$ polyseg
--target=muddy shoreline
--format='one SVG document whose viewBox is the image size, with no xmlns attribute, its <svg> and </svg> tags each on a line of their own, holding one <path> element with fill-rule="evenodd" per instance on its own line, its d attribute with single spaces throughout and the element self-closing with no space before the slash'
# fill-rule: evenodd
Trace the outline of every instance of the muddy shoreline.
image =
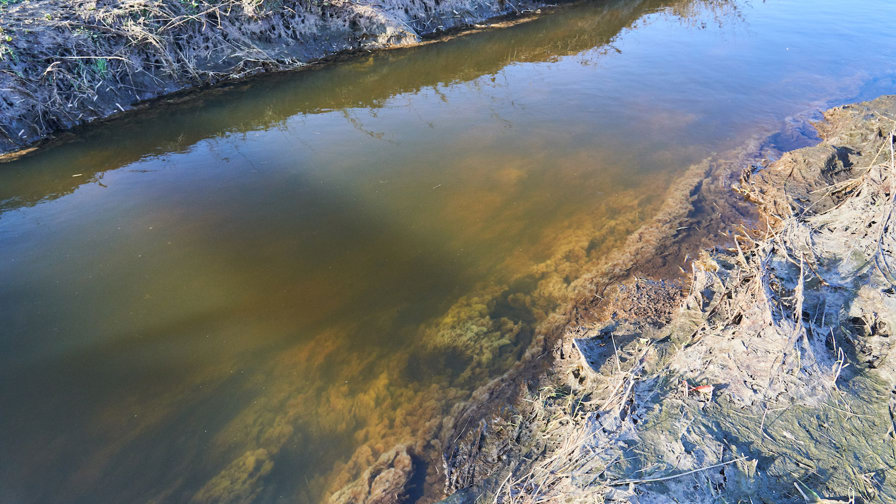
<svg viewBox="0 0 896 504">
<path fill-rule="evenodd" d="M 815 141 L 801 130 L 801 122 L 770 137 L 751 138 L 738 148 L 715 155 L 690 167 L 662 196 L 663 205 L 653 218 L 633 232 L 621 247 L 612 252 L 575 283 L 570 302 L 543 320 L 525 354 L 504 374 L 479 387 L 470 399 L 457 404 L 433 433 L 432 445 L 442 449 L 441 458 L 431 459 L 431 450 L 420 450 L 410 445 L 400 444 L 385 453 L 356 480 L 332 494 L 329 503 L 437 501 L 449 494 L 446 503 L 471 502 L 494 491 L 508 467 L 520 467 L 539 459 L 547 447 L 538 439 L 541 415 L 532 409 L 533 399 L 556 387 L 556 382 L 572 356 L 569 334 L 581 334 L 624 312 L 658 321 L 670 317 L 683 295 L 684 273 L 680 266 L 696 258 L 701 250 L 720 243 L 719 233 L 757 221 L 754 207 L 733 193 L 730 187 L 740 179 L 742 166 L 755 166 L 781 156 L 783 150 L 774 137 L 783 135 L 802 145 Z M 419 471 L 427 470 L 426 492 L 415 498 L 412 492 L 423 478 Z"/>
<path fill-rule="evenodd" d="M 70 136 L 72 130 L 171 103 L 186 101 L 212 88 L 239 84 L 259 75 L 311 69 L 357 57 L 363 53 L 425 45 L 484 30 L 504 28 L 528 21 L 558 5 L 540 0 L 505 1 L 501 0 L 436 0 L 366 4 L 351 2 L 288 2 L 271 6 L 258 2 L 215 1 L 191 2 L 161 2 L 152 5 L 136 1 L 102 4 L 95 2 L 34 2 L 27 0 L 0 4 L 0 87 L 5 91 L 0 102 L 0 162 L 11 160 Z"/>
<path fill-rule="evenodd" d="M 891 265 L 896 235 L 892 229 L 896 167 L 893 146 L 896 123 L 896 95 L 834 108 L 815 124 L 821 143 L 777 156 L 758 148 L 753 157 L 735 156 L 722 177 L 710 171 L 687 192 L 686 204 L 670 202 L 657 220 L 642 231 L 676 229 L 687 213 L 711 201 L 749 201 L 759 213 L 755 225 L 725 236 L 706 237 L 701 252 L 671 253 L 671 263 L 693 258 L 689 275 L 653 274 L 651 279 L 633 278 L 651 270 L 634 258 L 626 275 L 609 275 L 606 284 L 591 283 L 593 297 L 580 299 L 570 310 L 567 324 L 544 345 L 537 373 L 516 375 L 500 392 L 490 391 L 513 406 L 491 407 L 495 396 L 464 412 L 448 437 L 460 440 L 445 455 L 447 503 L 532 501 L 665 502 L 672 498 L 688 502 L 826 502 L 886 502 L 896 497 L 896 460 L 893 449 L 896 360 L 890 357 L 896 313 Z M 734 186 L 740 199 L 703 194 L 707 186 Z M 732 224 L 714 224 L 709 229 L 734 231 Z M 730 177 L 738 163 L 742 170 L 739 182 Z M 626 248 L 638 250 L 639 239 Z"/>
<path fill-rule="evenodd" d="M 160 89 L 130 103 L 126 101 L 107 104 L 116 107 L 123 106 L 88 119 L 67 123 L 57 128 L 50 128 L 37 136 L 19 140 L 3 134 L 17 125 L 26 125 L 25 120 L 0 113 L 0 163 L 10 162 L 44 149 L 77 139 L 85 133 L 109 123 L 136 118 L 148 113 L 155 113 L 166 107 L 187 106 L 211 93 L 228 92 L 232 89 L 253 84 L 259 79 L 287 77 L 294 72 L 308 72 L 318 70 L 329 65 L 351 62 L 364 55 L 385 51 L 405 49 L 448 41 L 454 38 L 493 29 L 501 29 L 528 22 L 557 8 L 557 3 L 537 4 L 524 11 L 502 14 L 441 31 L 432 32 L 421 35 L 418 42 L 389 45 L 381 47 L 351 49 L 330 53 L 299 63 L 260 67 L 249 73 L 232 76 L 219 76 L 208 82 L 189 84 L 175 90 Z M 97 102 L 102 103 L 102 98 L 98 97 Z"/>
<path fill-rule="evenodd" d="M 318 68 L 333 63 L 351 60 L 367 53 L 427 45 L 486 30 L 505 28 L 531 20 L 577 1 L 551 2 L 540 0 L 394 0 L 376 3 L 325 0 L 274 2 L 242 0 L 198 0 L 190 2 L 126 0 L 108 3 L 91 0 L 80 2 L 13 0 L 0 4 L 0 148 L 0 162 L 6 162 L 81 134 L 84 128 L 172 104 L 188 102 L 203 93 L 234 86 L 262 77 Z M 619 23 L 628 27 L 646 10 L 687 11 L 688 0 L 613 0 L 607 4 L 616 6 L 626 13 Z"/>
</svg>

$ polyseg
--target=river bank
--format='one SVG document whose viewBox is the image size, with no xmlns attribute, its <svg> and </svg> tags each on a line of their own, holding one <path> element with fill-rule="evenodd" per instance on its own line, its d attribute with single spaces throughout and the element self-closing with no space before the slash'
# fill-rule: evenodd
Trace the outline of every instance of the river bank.
<svg viewBox="0 0 896 504">
<path fill-rule="evenodd" d="M 4 90 L 0 105 L 0 154 L 19 150 L 59 132 L 133 109 L 136 104 L 177 92 L 242 79 L 259 73 L 295 69 L 337 54 L 418 44 L 426 37 L 493 18 L 530 11 L 541 3 L 531 1 L 473 0 L 362 3 L 346 1 L 303 1 L 267 2 L 248 0 L 156 1 L 128 0 L 119 2 L 12 1 L 0 3 L 0 88 Z"/>
<path fill-rule="evenodd" d="M 892 259 L 896 238 L 892 230 L 896 168 L 893 146 L 896 123 L 896 96 L 886 96 L 873 101 L 830 109 L 816 126 L 823 142 L 787 153 L 766 168 L 747 167 L 736 189 L 758 207 L 763 225 L 737 235 L 730 247 L 705 250 L 692 264 L 689 289 L 678 289 L 674 283 L 638 280 L 628 282 L 602 303 L 600 313 L 573 320 L 555 345 L 553 365 L 542 378 L 522 385 L 515 408 L 484 417 L 476 426 L 457 429 L 461 444 L 445 454 L 449 488 L 459 492 L 445 502 L 471 502 L 482 494 L 497 502 L 666 502 L 670 499 L 691 502 L 886 502 L 896 499 L 894 451 L 896 362 L 890 355 L 892 327 L 896 320 Z"/>
<path fill-rule="evenodd" d="M 0 2 L 0 153 L 0 161 L 13 159 L 31 151 L 69 130 L 135 111 L 159 107 L 159 100 L 188 100 L 190 92 L 241 81 L 263 73 L 277 73 L 312 67 L 358 53 L 421 45 L 484 29 L 501 28 L 530 20 L 557 4 L 541 0 L 392 0 L 384 2 L 358 2 L 345 0 L 281 1 L 241 0 L 127 0 L 108 3 L 92 0 L 79 2 L 14 0 Z M 731 0 L 639 0 L 610 3 L 623 7 L 632 22 L 646 10 L 667 8 L 686 18 L 697 4 L 712 9 L 729 7 Z"/>
</svg>

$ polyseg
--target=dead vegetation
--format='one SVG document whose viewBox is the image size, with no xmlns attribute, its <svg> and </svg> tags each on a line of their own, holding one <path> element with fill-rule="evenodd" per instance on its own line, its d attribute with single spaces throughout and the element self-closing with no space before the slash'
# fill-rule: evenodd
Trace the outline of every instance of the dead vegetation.
<svg viewBox="0 0 896 504">
<path fill-rule="evenodd" d="M 0 54 L 0 86 L 4 91 L 0 105 L 0 114 L 5 118 L 0 133 L 3 150 L 22 146 L 49 133 L 120 111 L 131 104 L 157 95 L 156 90 L 174 91 L 189 85 L 195 86 L 214 83 L 226 76 L 238 77 L 277 63 L 275 56 L 266 52 L 248 30 L 235 29 L 238 22 L 267 16 L 267 10 L 256 1 L 180 1 L 166 2 L 137 0 L 118 2 L 21 2 L 5 6 L 0 26 L 5 36 Z M 282 65 L 288 65 L 292 62 L 283 58 Z"/>
<path fill-rule="evenodd" d="M 396 46 L 418 42 L 423 35 L 518 11 L 535 4 L 526 0 L 512 3 L 498 0 L 427 0 L 415 2 L 388 0 L 377 4 L 344 0 L 82 0 L 2 0 L 0 10 L 0 153 L 16 150 L 59 131 L 125 111 L 140 102 L 182 90 L 243 78 L 259 72 L 292 69 L 340 52 Z"/>
<path fill-rule="evenodd" d="M 295 69 L 337 54 L 416 44 L 424 37 L 467 26 L 484 27 L 478 24 L 488 19 L 525 14 L 549 3 L 537 0 L 265 0 L 0 0 L 0 161 L 11 159 L 28 147 L 61 132 L 130 110 L 139 104 L 174 93 L 241 79 L 258 73 Z M 632 11 L 662 9 L 686 17 L 701 9 L 736 13 L 733 0 L 614 0 Z"/>
<path fill-rule="evenodd" d="M 563 390 L 563 397 L 531 392 L 527 435 L 514 449 L 527 460 L 503 472 L 488 492 L 494 503 L 587 502 L 742 502 L 747 503 L 890 502 L 896 499 L 896 421 L 893 391 L 896 384 L 896 359 L 891 358 L 892 332 L 896 318 L 896 290 L 892 260 L 896 240 L 893 218 L 896 196 L 896 97 L 885 97 L 872 102 L 832 109 L 818 127 L 823 143 L 787 154 L 765 170 L 746 172 L 739 190 L 757 203 L 770 222 L 767 232 L 740 235 L 733 248 L 704 253 L 694 265 L 689 294 L 669 322 L 658 327 L 637 314 L 620 312 L 615 322 L 583 330 L 570 328 L 563 353 L 571 356 L 557 364 L 554 390 Z"/>
</svg>

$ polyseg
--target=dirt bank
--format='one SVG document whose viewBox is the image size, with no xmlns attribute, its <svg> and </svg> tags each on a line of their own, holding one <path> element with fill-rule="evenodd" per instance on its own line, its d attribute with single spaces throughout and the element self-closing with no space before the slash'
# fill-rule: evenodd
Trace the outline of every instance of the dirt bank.
<svg viewBox="0 0 896 504">
<path fill-rule="evenodd" d="M 896 95 L 865 103 L 830 109 L 817 127 L 822 143 L 787 153 L 765 169 L 747 168 L 737 189 L 760 209 L 761 231 L 740 233 L 730 248 L 706 250 L 693 262 L 689 289 L 679 290 L 673 282 L 632 281 L 599 304 L 585 300 L 585 306 L 602 306 L 566 327 L 556 346 L 553 367 L 545 376 L 522 383 L 516 407 L 492 411 L 472 427 L 457 425 L 457 442 L 446 454 L 448 489 L 458 491 L 448 502 L 471 502 L 482 495 L 496 502 L 896 502 L 896 399 L 896 360 L 890 355 L 896 318 L 896 277 L 893 270 L 896 157 L 893 146 L 896 123 Z"/>
<path fill-rule="evenodd" d="M 155 109 L 156 99 L 243 79 L 256 74 L 298 69 L 348 53 L 415 45 L 445 38 L 449 34 L 510 25 L 533 18 L 542 6 L 557 3 L 540 0 L 215 0 L 0 0 L 0 161 L 11 159 L 56 134 L 147 105 Z M 624 25 L 649 9 L 667 9 L 685 18 L 697 5 L 726 6 L 730 0 L 612 0 L 608 3 L 620 8 L 618 21 Z M 570 54 L 601 42 L 583 38 L 580 46 L 564 48 Z"/>
<path fill-rule="evenodd" d="M 0 154 L 20 149 L 54 133 L 126 110 L 134 104 L 178 91 L 238 79 L 261 72 L 293 69 L 338 53 L 416 44 L 429 35 L 504 15 L 521 14 L 544 2 L 537 0 L 390 0 L 375 2 L 359 2 L 339 0 L 93 0 L 75 1 L 51 0 L 0 1 Z"/>
</svg>

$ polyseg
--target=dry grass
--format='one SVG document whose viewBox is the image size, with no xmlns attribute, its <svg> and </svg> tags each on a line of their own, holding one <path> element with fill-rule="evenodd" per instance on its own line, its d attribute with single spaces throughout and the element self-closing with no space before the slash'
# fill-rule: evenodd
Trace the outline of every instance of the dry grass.
<svg viewBox="0 0 896 504">
<path fill-rule="evenodd" d="M 380 47 L 418 40 L 418 34 L 404 22 L 370 6 L 345 0 L 86 0 L 71 1 L 49 0 L 4 1 L 0 18 L 0 130 L 0 151 L 21 147 L 54 132 L 125 110 L 135 103 L 172 92 L 238 79 L 263 71 L 291 69 L 318 58 L 345 50 Z"/>
<path fill-rule="evenodd" d="M 788 215 L 776 215 L 765 233 L 739 236 L 731 250 L 703 255 L 695 267 L 690 293 L 672 323 L 656 332 L 639 325 L 645 337 L 617 350 L 586 380 L 573 380 L 573 395 L 588 396 L 579 414 L 558 407 L 539 415 L 544 419 L 537 429 L 549 450 L 504 479 L 493 499 L 493 503 L 604 502 L 663 496 L 693 503 L 745 498 L 738 485 L 747 485 L 750 493 L 774 488 L 779 502 L 855 502 L 895 496 L 896 488 L 881 474 L 892 475 L 896 462 L 885 446 L 894 431 L 896 402 L 888 392 L 896 382 L 896 359 L 888 358 L 890 331 L 896 323 L 892 259 L 896 244 L 893 216 L 896 200 L 896 121 L 876 111 L 872 115 L 859 108 L 858 126 L 847 121 L 833 141 L 858 137 L 866 142 L 855 150 L 850 178 L 816 192 L 817 199 L 836 194 L 835 202 L 804 201 Z M 758 191 L 756 187 L 786 187 L 774 177 L 790 168 L 785 162 L 770 169 L 769 180 L 748 181 L 742 189 L 767 209 L 779 209 L 787 193 Z M 688 384 L 676 391 L 673 384 L 682 382 L 716 384 L 707 397 L 690 397 Z M 758 458 L 775 461 L 763 474 L 756 471 Z M 558 377 L 568 381 L 571 367 L 581 369 L 581 363 L 566 364 Z M 620 332 L 615 328 L 606 334 L 592 330 L 591 335 L 605 340 Z M 684 453 L 713 454 L 702 462 Z M 824 419 L 834 418 L 840 427 L 832 432 Z M 731 439 L 745 440 L 740 448 L 724 444 Z M 881 133 L 866 118 L 877 115 Z"/>
<path fill-rule="evenodd" d="M 226 78 L 236 78 L 265 68 L 296 65 L 297 61 L 270 54 L 258 44 L 259 38 L 239 26 L 274 14 L 258 0 L 180 0 L 174 1 L 126 0 L 118 2 L 27 2 L 7 5 L 0 23 L 2 38 L 0 49 L 0 85 L 5 91 L 0 100 L 0 117 L 5 118 L 0 133 L 8 142 L 18 145 L 55 130 L 107 115 L 110 108 L 120 110 L 133 103 L 155 95 L 154 91 L 212 84 Z M 283 18 L 282 12 L 293 9 L 288 5 L 280 5 L 277 16 Z M 36 117 L 34 124 L 9 119 Z"/>
<path fill-rule="evenodd" d="M 384 0 L 376 2 L 339 0 L 0 0 L 0 153 L 21 149 L 57 132 L 128 110 L 138 103 L 180 91 L 240 79 L 260 72 L 293 69 L 341 52 L 398 46 L 420 42 L 420 37 L 476 23 L 501 15 L 520 15 L 546 3 L 539 0 Z M 645 7 L 667 7 L 686 16 L 701 8 L 723 9 L 734 4 L 732 0 L 650 0 Z"/>
</svg>

